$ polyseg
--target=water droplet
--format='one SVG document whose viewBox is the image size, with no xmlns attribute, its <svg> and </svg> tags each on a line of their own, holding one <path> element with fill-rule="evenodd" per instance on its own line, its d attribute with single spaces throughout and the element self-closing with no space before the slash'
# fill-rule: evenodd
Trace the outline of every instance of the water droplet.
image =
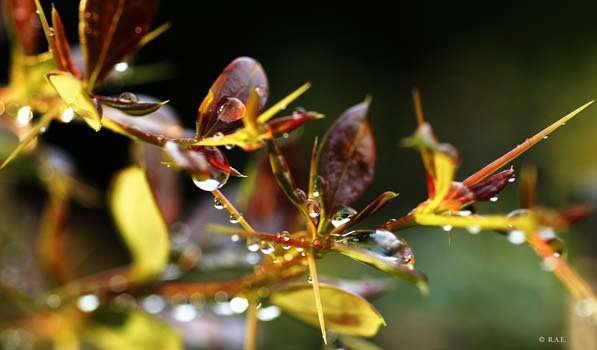
<svg viewBox="0 0 597 350">
<path fill-rule="evenodd" d="M 467 227 L 468 232 L 472 234 L 477 234 L 481 231 L 481 227 L 479 226 L 469 226 L 471 227 Z"/>
<path fill-rule="evenodd" d="M 1 101 L 0 102 L 0 115 L 1 117 L 4 113 L 6 109 L 5 107 L 5 103 Z"/>
<path fill-rule="evenodd" d="M 221 132 L 216 132 L 213 136 L 214 139 L 220 139 L 224 137 L 224 134 Z"/>
<path fill-rule="evenodd" d="M 516 181 L 516 178 L 514 177 L 512 177 L 507 180 L 509 181 L 507 182 L 512 183 Z"/>
<path fill-rule="evenodd" d="M 189 322 L 197 317 L 197 311 L 195 307 L 191 304 L 187 303 L 183 303 L 175 306 L 172 311 L 172 317 L 176 320 L 180 322 Z"/>
<path fill-rule="evenodd" d="M 450 232 L 453 228 L 453 226 L 451 225 L 446 225 L 442 226 L 442 229 L 447 232 Z"/>
<path fill-rule="evenodd" d="M 97 296 L 93 294 L 86 294 L 81 296 L 80 296 L 77 301 L 77 306 L 81 311 L 89 313 L 95 311 L 99 306 L 99 300 Z"/>
<path fill-rule="evenodd" d="M 224 209 L 224 205 L 216 198 L 214 198 L 214 208 L 218 210 L 220 210 Z"/>
<path fill-rule="evenodd" d="M 153 294 L 144 298 L 141 304 L 144 310 L 149 313 L 152 314 L 157 314 L 161 312 L 165 309 L 166 303 L 164 299 L 160 296 L 155 294 Z"/>
<path fill-rule="evenodd" d="M 551 240 L 557 238 L 555 231 L 550 227 L 542 227 L 538 230 L 538 234 L 544 241 Z"/>
<path fill-rule="evenodd" d="M 49 308 L 56 309 L 60 307 L 62 303 L 61 297 L 59 295 L 55 294 L 50 294 L 46 299 L 46 306 L 47 304 Z"/>
<path fill-rule="evenodd" d="M 544 270 L 549 272 L 554 271 L 559 263 L 559 258 L 555 256 L 550 256 L 552 257 L 545 257 L 541 263 L 541 268 Z"/>
<path fill-rule="evenodd" d="M 470 210 L 460 210 L 462 211 L 458 211 L 457 214 L 459 216 L 466 217 L 472 215 L 472 211 Z"/>
<path fill-rule="evenodd" d="M 383 229 L 377 229 L 375 230 L 355 230 L 342 235 L 337 241 L 338 244 L 350 249 L 351 256 L 360 260 L 361 256 L 363 262 L 369 263 L 372 258 L 384 262 L 385 264 L 406 266 L 412 268 L 415 262 L 415 258 L 412 249 L 404 239 L 395 235 L 391 232 Z"/>
<path fill-rule="evenodd" d="M 258 240 L 252 239 L 248 239 L 247 242 L 247 249 L 251 252 L 255 252 L 259 251 L 260 247 L 260 243 Z"/>
<path fill-rule="evenodd" d="M 229 217 L 229 221 L 231 224 L 235 224 L 239 222 L 240 221 L 240 217 L 236 215 L 232 214 Z"/>
<path fill-rule="evenodd" d="M 237 98 L 233 97 L 227 97 L 220 105 L 217 111 L 219 119 L 227 123 L 230 123 L 240 119 L 244 116 L 246 107 L 242 101 Z"/>
<path fill-rule="evenodd" d="M 255 265 L 259 263 L 261 259 L 260 255 L 254 252 L 250 252 L 252 253 L 247 254 L 246 259 L 247 263 L 251 265 Z"/>
<path fill-rule="evenodd" d="M 240 240 L 240 236 L 236 234 L 235 234 L 230 237 L 230 238 L 232 242 L 238 242 Z"/>
<path fill-rule="evenodd" d="M 585 299 L 579 300 L 576 304 L 574 308 L 577 315 L 581 317 L 590 317 L 597 313 L 597 302 L 595 299 L 591 298 L 587 298 Z"/>
<path fill-rule="evenodd" d="M 211 175 L 213 176 L 207 178 L 195 176 L 192 177 L 193 181 L 196 186 L 202 190 L 210 192 L 222 187 L 229 179 L 229 173 L 222 171 L 218 171 Z"/>
<path fill-rule="evenodd" d="M 338 227 L 345 224 L 349 222 L 353 216 L 357 213 L 353 208 L 346 206 L 342 206 L 341 208 L 336 211 L 333 215 L 331 219 L 331 223 L 334 227 Z"/>
<path fill-rule="evenodd" d="M 261 241 L 260 244 L 260 250 L 263 254 L 268 255 L 274 252 L 275 251 L 275 247 L 274 246 L 271 242 L 267 241 Z"/>
<path fill-rule="evenodd" d="M 281 311 L 279 307 L 272 305 L 273 306 L 264 307 L 260 308 L 258 312 L 257 316 L 260 321 L 270 321 L 275 319 L 281 315 Z"/>
<path fill-rule="evenodd" d="M 287 250 L 291 248 L 291 245 L 283 243 L 285 242 L 289 242 L 291 238 L 289 232 L 287 231 L 282 231 L 278 234 L 278 238 L 282 241 L 282 248 L 285 250 Z"/>
<path fill-rule="evenodd" d="M 71 122 L 74 118 L 74 110 L 70 107 L 68 107 L 62 112 L 60 120 L 65 123 L 67 123 Z"/>
<path fill-rule="evenodd" d="M 127 69 L 128 71 L 129 66 L 127 62 L 119 62 L 114 66 L 114 70 L 117 72 L 125 72 Z"/>
<path fill-rule="evenodd" d="M 143 27 L 141 26 L 137 26 L 134 28 L 134 32 L 137 34 L 141 34 L 143 31 Z"/>
<path fill-rule="evenodd" d="M 289 138 L 289 133 L 286 132 L 282 134 L 282 137 L 285 139 Z"/>
<path fill-rule="evenodd" d="M 234 145 L 232 145 L 228 144 L 224 146 L 226 148 L 224 149 L 231 150 L 234 148 Z"/>
<path fill-rule="evenodd" d="M 314 198 L 315 197 L 316 198 L 320 196 L 320 195 L 319 191 L 315 190 L 312 194 Z"/>
<path fill-rule="evenodd" d="M 320 213 L 320 209 L 318 201 L 310 199 L 308 199 L 306 204 L 308 213 L 310 217 L 314 219 L 319 217 Z"/>
<path fill-rule="evenodd" d="M 306 278 L 306 280 L 308 284 L 312 284 L 313 282 L 311 275 L 307 275 Z"/>
<path fill-rule="evenodd" d="M 293 193 L 300 203 L 307 201 L 307 196 L 305 192 L 301 189 L 300 188 L 296 188 L 293 192 Z"/>
<path fill-rule="evenodd" d="M 240 314 L 246 311 L 249 305 L 249 303 L 247 299 L 240 297 L 235 297 L 230 300 L 229 304 L 231 310 L 235 313 Z"/>
<path fill-rule="evenodd" d="M 17 114 L 16 122 L 18 126 L 27 126 L 33 117 L 33 113 L 32 110 L 30 106 L 26 105 L 19 108 Z"/>
<path fill-rule="evenodd" d="M 122 103 L 129 104 L 137 103 L 139 100 L 137 96 L 134 93 L 130 92 L 122 92 L 118 97 L 118 101 Z"/>
<path fill-rule="evenodd" d="M 547 135 L 542 138 L 544 139 L 548 139 L 548 135 Z"/>
<path fill-rule="evenodd" d="M 491 202 L 496 202 L 498 201 L 498 197 L 496 196 L 494 196 L 489 199 Z"/>
<path fill-rule="evenodd" d="M 524 232 L 519 230 L 513 230 L 508 233 L 508 241 L 512 243 L 512 244 L 519 245 L 525 242 L 526 240 L 526 236 Z"/>
<path fill-rule="evenodd" d="M 40 133 L 43 134 L 46 132 L 47 132 L 48 128 L 47 127 L 43 127 L 40 129 Z"/>
</svg>

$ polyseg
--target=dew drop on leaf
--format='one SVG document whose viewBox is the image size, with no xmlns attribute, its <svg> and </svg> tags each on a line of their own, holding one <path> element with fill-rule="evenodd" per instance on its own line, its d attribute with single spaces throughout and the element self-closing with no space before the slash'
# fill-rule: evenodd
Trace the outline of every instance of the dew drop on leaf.
<svg viewBox="0 0 597 350">
<path fill-rule="evenodd" d="M 245 112 L 245 106 L 243 102 L 237 98 L 233 97 L 226 97 L 217 110 L 218 118 L 219 119 L 227 123 L 233 122 L 240 119 L 244 116 Z"/>
<path fill-rule="evenodd" d="M 358 212 L 352 208 L 347 206 L 343 206 L 337 210 L 333 215 L 331 219 L 331 223 L 334 227 L 338 227 L 345 224 L 349 222 L 353 216 Z"/>
<path fill-rule="evenodd" d="M 489 199 L 491 202 L 496 202 L 498 201 L 498 197 L 496 196 L 494 196 Z"/>
<path fill-rule="evenodd" d="M 132 104 L 133 103 L 137 103 L 139 100 L 137 96 L 134 93 L 130 92 L 122 92 L 118 97 L 118 101 L 122 103 Z"/>
<path fill-rule="evenodd" d="M 337 243 L 353 249 L 353 253 L 368 261 L 370 257 L 391 265 L 405 265 L 411 268 L 414 266 L 415 260 L 412 249 L 405 240 L 395 235 L 391 232 L 383 229 L 377 229 L 373 230 L 355 230 L 342 235 L 337 241 Z M 359 250 L 367 255 L 357 253 Z"/>
</svg>

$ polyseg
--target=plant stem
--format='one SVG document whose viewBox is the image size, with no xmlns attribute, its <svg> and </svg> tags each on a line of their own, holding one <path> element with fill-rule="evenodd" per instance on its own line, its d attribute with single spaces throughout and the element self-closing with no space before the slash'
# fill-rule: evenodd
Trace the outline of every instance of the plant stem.
<svg viewBox="0 0 597 350">
<path fill-rule="evenodd" d="M 238 220 L 238 224 L 244 229 L 248 232 L 252 233 L 256 232 L 254 228 L 250 225 L 242 215 L 234 206 L 223 193 L 219 190 L 213 190 L 212 193 L 215 199 L 221 203 L 231 216 L 232 216 Z"/>
<path fill-rule="evenodd" d="M 307 255 L 308 261 L 309 271 L 313 288 L 314 295 L 317 314 L 318 314 L 318 318 L 324 344 L 327 344 L 327 334 L 325 325 L 325 321 L 322 302 L 319 288 L 319 284 L 317 272 L 315 259 L 313 251 L 309 251 Z"/>
<path fill-rule="evenodd" d="M 257 350 L 257 336 L 258 328 L 257 307 L 258 303 L 256 297 L 251 297 L 249 300 L 249 304 L 247 312 L 246 321 L 246 328 L 244 350 Z"/>
</svg>

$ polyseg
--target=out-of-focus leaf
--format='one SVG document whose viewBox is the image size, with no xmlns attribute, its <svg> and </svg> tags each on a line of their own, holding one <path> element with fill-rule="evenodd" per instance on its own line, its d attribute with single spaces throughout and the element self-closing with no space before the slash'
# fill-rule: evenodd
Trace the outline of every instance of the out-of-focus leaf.
<svg viewBox="0 0 597 350">
<path fill-rule="evenodd" d="M 103 105 L 103 125 L 111 130 L 119 133 L 134 139 L 139 139 L 162 147 L 167 141 L 180 139 L 186 136 L 192 136 L 192 133 L 187 135 L 178 120 L 174 111 L 166 105 L 156 111 L 142 118 L 132 117 L 117 109 Z"/>
<path fill-rule="evenodd" d="M 145 143 L 137 143 L 135 146 L 137 149 L 138 160 L 144 167 L 150 187 L 156 200 L 158 206 L 167 225 L 174 223 L 179 218 L 182 205 L 182 201 L 179 177 L 177 173 L 163 164 L 161 149 L 152 145 Z"/>
<path fill-rule="evenodd" d="M 124 98 L 122 96 L 116 97 L 100 96 L 96 96 L 101 103 L 109 106 L 119 110 L 129 115 L 134 116 L 145 116 L 156 111 L 161 107 L 169 101 L 142 102 Z"/>
<path fill-rule="evenodd" d="M 373 180 L 376 160 L 375 142 L 369 123 L 369 101 L 365 101 L 345 111 L 328 132 L 324 141 L 319 159 L 319 173 L 323 179 L 324 190 L 322 194 L 326 215 L 331 215 L 337 207 L 349 205 L 361 196 Z"/>
<path fill-rule="evenodd" d="M 51 71 L 56 69 L 55 63 L 51 53 L 45 53 L 34 56 L 26 56 L 15 53 L 12 58 L 12 62 L 10 76 L 10 83 L 8 87 L 2 91 L 1 97 L 6 104 L 12 102 L 18 105 L 27 105 L 38 100 L 42 100 L 46 98 L 53 98 L 57 96 L 55 89 L 51 86 L 46 78 L 46 74 Z M 14 116 L 9 110 L 4 113 Z"/>
<path fill-rule="evenodd" d="M 249 190 L 244 199 L 246 203 L 244 211 L 248 220 L 256 230 L 267 232 L 279 232 L 282 230 L 291 230 L 296 228 L 300 215 L 299 211 L 295 208 L 278 186 L 276 179 L 273 174 L 267 157 L 259 157 L 256 162 L 254 171 L 249 175 L 249 179 L 253 179 L 252 188 Z M 292 168 L 292 173 L 297 175 L 300 168 L 300 159 L 296 147 L 290 145 L 284 149 L 286 156 L 290 158 L 289 164 Z"/>
<path fill-rule="evenodd" d="M 169 251 L 169 243 L 168 230 L 153 196 L 144 171 L 138 167 L 129 167 L 118 174 L 113 182 L 110 197 L 110 202 L 112 214 L 122 236 L 131 253 L 133 260 L 132 269 L 133 279 L 145 279 L 154 277 L 162 271 L 168 261 Z"/>
<path fill-rule="evenodd" d="M 217 78 L 199 107 L 197 119 L 197 135 L 202 137 L 211 136 L 219 132 L 225 133 L 238 127 L 243 124 L 239 119 L 243 116 L 246 104 L 250 94 L 257 89 L 259 97 L 258 111 L 264 106 L 269 95 L 267 77 L 261 65 L 253 59 L 248 57 L 240 57 L 231 62 Z"/>
<path fill-rule="evenodd" d="M 529 208 L 533 207 L 536 203 L 537 187 L 537 171 L 536 167 L 532 166 L 524 166 L 521 171 L 519 184 L 520 200 L 521 208 Z"/>
<path fill-rule="evenodd" d="M 385 272 L 389 273 L 406 280 L 416 283 L 421 289 L 425 290 L 427 278 L 422 274 L 414 269 L 415 257 L 412 249 L 405 240 L 389 231 L 382 229 L 374 229 L 372 230 L 357 230 L 346 233 L 339 237 L 334 244 L 333 249 L 351 258 L 364 263 Z"/>
<path fill-rule="evenodd" d="M 52 114 L 46 114 L 31 128 L 25 136 L 20 139 L 18 145 L 0 165 L 0 170 L 4 168 L 18 156 L 22 152 L 36 140 L 42 129 L 47 127 L 50 123 L 52 118 Z"/>
<path fill-rule="evenodd" d="M 306 200 L 304 192 L 296 187 L 294 178 L 292 172 L 284 154 L 281 151 L 274 141 L 268 141 L 268 147 L 269 161 L 273 175 L 277 182 L 279 187 L 293 204 L 298 208 L 304 209 L 305 200 Z"/>
<path fill-rule="evenodd" d="M 380 326 L 385 325 L 385 321 L 379 313 L 369 302 L 357 295 L 329 285 L 321 284 L 320 291 L 323 304 L 323 309 L 326 324 L 328 329 L 337 333 L 371 337 L 377 333 Z M 272 293 L 271 302 L 298 319 L 314 326 L 319 324 L 311 285 L 303 285 L 289 288 Z"/>
<path fill-rule="evenodd" d="M 341 348 L 347 350 L 383 350 L 382 348 L 365 339 L 360 338 L 352 336 L 340 335 L 338 341 Z"/>
<path fill-rule="evenodd" d="M 146 34 L 148 33 L 158 8 L 159 0 L 84 0 L 80 2 L 79 24 L 79 35 L 82 49 L 86 64 L 85 78 L 89 82 L 88 89 L 92 90 L 96 82 L 101 82 L 105 76 L 109 73 L 114 65 L 122 60 L 133 52 Z"/>
<path fill-rule="evenodd" d="M 51 192 L 49 200 L 43 212 L 41 223 L 40 235 L 38 239 L 38 245 L 40 258 L 48 272 L 50 272 L 57 282 L 63 283 L 67 281 L 69 276 L 66 241 L 66 232 L 65 228 L 69 210 L 68 197 L 60 194 Z"/>
<path fill-rule="evenodd" d="M 33 0 L 3 0 L 3 10 L 6 21 L 9 25 L 7 27 L 17 40 L 17 44 L 22 47 L 24 55 L 33 55 L 36 51 L 38 47 L 39 31 L 40 30 L 36 12 L 35 5 Z"/>
<path fill-rule="evenodd" d="M 50 39 L 50 46 L 54 55 L 57 67 L 60 70 L 67 71 L 74 75 L 72 76 L 78 77 L 80 73 L 73 60 L 70 47 L 64 30 L 64 26 L 59 14 L 55 7 L 52 5 L 52 17 L 53 35 Z"/>
<path fill-rule="evenodd" d="M 131 310 L 106 310 L 100 309 L 85 324 L 81 336 L 84 343 L 91 344 L 95 348 L 103 350 L 125 349 L 136 350 L 178 350 L 183 348 L 183 343 L 179 334 L 167 324 L 141 311 Z"/>
<path fill-rule="evenodd" d="M 72 108 L 76 115 L 81 116 L 90 127 L 96 131 L 101 130 L 101 114 L 83 87 L 80 81 L 71 74 L 66 72 L 51 72 L 46 75 L 49 81 L 66 105 Z"/>
<path fill-rule="evenodd" d="M 387 291 L 391 288 L 391 279 L 369 279 L 355 280 L 337 279 L 333 279 L 322 277 L 322 283 L 332 285 L 343 290 L 356 294 L 364 298 L 369 299 L 373 298 Z"/>
</svg>

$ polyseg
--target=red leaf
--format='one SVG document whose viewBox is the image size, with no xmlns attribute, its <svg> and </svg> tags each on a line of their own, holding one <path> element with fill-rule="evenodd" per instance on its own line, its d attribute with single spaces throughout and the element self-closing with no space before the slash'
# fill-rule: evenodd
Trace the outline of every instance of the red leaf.
<svg viewBox="0 0 597 350">
<path fill-rule="evenodd" d="M 3 9 L 5 11 L 7 22 L 11 23 L 15 35 L 25 54 L 30 55 L 35 54 L 38 47 L 39 31 L 40 27 L 36 13 L 36 8 L 33 0 L 6 0 Z"/>
<path fill-rule="evenodd" d="M 274 119 L 268 123 L 272 137 L 276 138 L 286 133 L 288 133 L 298 128 L 307 122 L 313 120 L 319 119 L 322 117 L 320 114 L 313 112 L 299 112 L 301 113 L 296 113 L 291 116 L 288 116 Z"/>
<path fill-rule="evenodd" d="M 79 33 L 83 54 L 85 58 L 86 68 L 85 77 L 88 81 L 90 90 L 108 74 L 116 63 L 121 61 L 135 50 L 143 38 L 149 31 L 150 26 L 156 14 L 159 0 L 82 0 L 80 5 L 79 22 Z"/>
<path fill-rule="evenodd" d="M 231 175 L 236 176 L 242 176 L 242 174 L 232 167 L 230 165 L 228 160 L 224 154 L 219 148 L 210 146 L 201 146 L 197 147 L 191 147 L 190 149 L 193 151 L 197 151 L 203 153 L 206 159 L 210 165 L 219 170 L 221 170 Z"/>
<path fill-rule="evenodd" d="M 259 89 L 259 110 L 264 107 L 268 97 L 268 83 L 266 75 L 261 65 L 253 59 L 248 57 L 240 57 L 231 62 L 218 77 L 211 87 L 207 95 L 202 102 L 199 108 L 197 120 L 197 134 L 202 137 L 211 136 L 219 131 L 225 133 L 238 128 L 242 123 L 238 120 L 242 117 L 245 110 L 245 105 L 252 91 L 257 88 Z"/>
<path fill-rule="evenodd" d="M 73 61 L 70 48 L 64 29 L 63 23 L 57 10 L 52 5 L 52 23 L 54 36 L 52 38 L 50 45 L 54 54 L 57 67 L 59 70 L 68 71 L 76 77 L 80 77 L 80 73 Z"/>
<path fill-rule="evenodd" d="M 369 102 L 365 101 L 349 109 L 337 120 L 328 133 L 322 148 L 319 163 L 319 173 L 322 177 L 324 186 L 323 197 L 326 213 L 333 214 L 335 208 L 344 205 L 349 205 L 361 196 L 373 180 L 376 158 L 375 141 L 369 123 Z"/>
</svg>

